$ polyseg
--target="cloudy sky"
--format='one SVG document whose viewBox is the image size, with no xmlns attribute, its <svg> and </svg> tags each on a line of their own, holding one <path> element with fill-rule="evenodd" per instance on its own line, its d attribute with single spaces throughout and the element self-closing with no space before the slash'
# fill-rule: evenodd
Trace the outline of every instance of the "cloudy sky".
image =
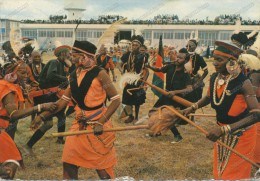
<svg viewBox="0 0 260 181">
<path fill-rule="evenodd" d="M 99 15 L 119 14 L 130 19 L 152 19 L 155 15 L 162 14 L 177 14 L 180 19 L 206 19 L 207 16 L 211 21 L 217 16 L 221 14 L 240 14 L 245 19 L 260 20 L 260 0 L 81 0 L 85 2 L 79 7 L 85 7 L 86 9 L 83 19 L 95 18 Z M 65 0 L 0 0 L 0 18 L 17 19 L 19 20 L 24 19 L 48 19 L 49 15 L 66 15 L 64 8 L 66 4 Z M 71 0 L 75 2 L 76 0 Z"/>
</svg>

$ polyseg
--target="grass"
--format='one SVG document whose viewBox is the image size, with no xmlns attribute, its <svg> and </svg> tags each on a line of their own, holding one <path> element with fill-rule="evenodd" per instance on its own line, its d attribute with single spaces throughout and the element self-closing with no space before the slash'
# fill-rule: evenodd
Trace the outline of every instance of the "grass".
<svg viewBox="0 0 260 181">
<path fill-rule="evenodd" d="M 148 130 L 143 130 L 120 132 L 116 134 L 117 138 L 115 145 L 117 152 L 117 156 L 118 162 L 115 168 L 115 172 L 118 177 L 128 176 L 140 180 L 169 180 L 178 179 L 182 180 L 187 179 L 191 180 L 212 179 L 212 169 L 213 143 L 207 140 L 204 135 L 198 131 L 193 127 L 189 125 L 177 127 L 185 140 L 177 144 L 171 144 L 173 137 L 172 133 L 169 131 L 159 137 L 147 137 Z M 17 171 L 16 178 L 33 180 L 36 179 L 62 179 L 62 164 L 61 159 L 63 146 L 55 143 L 56 139 L 50 136 L 50 133 L 57 132 L 56 121 L 54 127 L 46 133 L 46 135 L 35 145 L 33 149 L 37 156 L 36 158 L 28 157 L 24 157 L 26 169 Z M 15 139 L 18 146 L 24 145 L 34 132 L 29 130 L 30 120 L 29 118 L 20 121 Z M 156 99 L 150 89 L 147 90 L 147 99 L 145 104 L 141 106 L 140 117 L 145 116 L 156 101 Z M 79 173 L 79 179 L 99 179 L 95 170 L 80 168 Z M 214 126 L 215 118 L 208 118 L 202 117 L 195 119 L 197 123 L 204 128 L 208 129 Z M 118 119 L 119 115 L 119 110 L 113 116 L 113 120 L 114 126 L 128 126 Z M 73 119 L 73 116 L 69 116 L 66 122 L 66 130 L 68 130 Z M 215 113 L 209 106 L 203 109 L 203 113 Z M 46 61 L 54 57 L 50 54 L 45 54 L 44 60 Z M 119 79 L 115 85 L 120 94 L 122 93 L 118 86 Z M 120 77 L 119 71 L 116 70 L 117 77 Z M 210 72 L 214 68 L 210 65 Z M 150 83 L 153 76 L 149 76 Z M 200 109 L 197 113 L 202 113 Z M 206 85 L 205 90 L 208 89 Z"/>
</svg>

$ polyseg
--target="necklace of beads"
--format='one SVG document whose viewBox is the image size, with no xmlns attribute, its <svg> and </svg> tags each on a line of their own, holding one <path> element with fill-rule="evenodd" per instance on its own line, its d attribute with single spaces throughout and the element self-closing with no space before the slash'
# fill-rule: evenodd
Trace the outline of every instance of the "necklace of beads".
<svg viewBox="0 0 260 181">
<path fill-rule="evenodd" d="M 219 101 L 219 102 L 216 101 L 217 93 L 216 94 L 217 90 L 217 81 L 219 84 L 218 83 L 218 87 L 220 83 L 220 86 L 224 84 L 225 82 L 226 81 L 222 79 L 222 81 L 220 77 L 219 79 L 220 75 L 220 74 L 217 75 L 219 76 L 215 79 L 213 89 L 213 100 L 214 104 L 218 106 L 222 104 L 223 101 L 225 96 L 227 87 L 228 87 L 229 81 L 230 81 L 232 77 L 231 75 L 227 78 L 225 87 L 224 88 L 223 92 Z M 220 88 L 219 86 L 218 88 Z"/>
<path fill-rule="evenodd" d="M 33 65 L 32 63 L 32 67 L 33 73 L 35 76 L 39 76 L 40 72 L 41 72 L 42 68 L 41 64 L 37 65 Z M 39 73 L 36 67 L 38 67 L 39 65 L 39 69 L 40 71 Z"/>
</svg>

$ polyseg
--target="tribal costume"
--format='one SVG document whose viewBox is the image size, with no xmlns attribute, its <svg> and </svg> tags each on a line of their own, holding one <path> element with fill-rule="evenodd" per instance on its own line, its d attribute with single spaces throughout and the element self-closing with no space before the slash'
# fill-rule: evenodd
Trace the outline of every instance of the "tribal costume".
<svg viewBox="0 0 260 181">
<path fill-rule="evenodd" d="M 116 159 L 115 150 L 113 143 L 115 140 L 115 133 L 111 132 L 106 132 L 99 136 L 96 136 L 92 134 L 85 135 L 71 136 L 66 138 L 62 159 L 64 163 L 65 162 L 82 167 L 93 169 L 105 169 L 110 176 L 114 178 L 113 168 L 116 163 Z M 106 98 L 106 94 L 99 80 L 95 78 L 101 69 L 95 66 L 94 68 L 88 71 L 82 70 L 77 77 L 75 72 L 71 74 L 71 79 L 76 78 L 76 82 L 71 81 L 70 86 L 72 93 L 72 98 L 78 103 L 75 109 L 76 113 L 76 118 L 84 116 L 89 119 L 86 124 L 86 129 L 91 130 L 92 128 L 91 122 L 95 122 L 100 119 L 107 109 L 104 105 L 104 102 Z M 72 124 L 70 131 L 76 131 L 80 129 L 77 118 Z M 112 122 L 110 118 L 104 125 L 104 128 L 112 128 Z M 78 90 L 85 90 L 80 93 L 83 95 L 77 95 Z M 93 82 L 89 79 L 92 75 Z M 87 91 L 84 87 L 90 87 Z M 73 84 L 77 83 L 77 85 Z"/>
<path fill-rule="evenodd" d="M 6 161 L 7 160 L 11 159 L 19 161 L 22 160 L 20 153 L 16 145 L 13 140 L 7 133 L 7 132 L 4 130 L 8 128 L 10 120 L 10 116 L 7 113 L 2 101 L 5 96 L 10 93 L 14 93 L 15 95 L 15 102 L 18 108 L 18 103 L 24 101 L 22 91 L 18 85 L 10 83 L 4 80 L 0 80 L 0 93 L 1 91 L 0 98 L 0 146 L 0 163 L 2 163 Z"/>
<path fill-rule="evenodd" d="M 211 106 L 216 110 L 217 116 L 217 123 L 221 126 L 227 124 L 231 124 L 244 118 L 248 115 L 247 105 L 244 97 L 241 93 L 241 88 L 243 83 L 247 78 L 241 73 L 234 80 L 230 80 L 223 84 L 219 82 L 220 79 L 217 73 L 212 75 L 210 81 L 209 94 L 207 95 L 211 97 Z M 251 169 L 251 165 L 247 162 L 233 153 L 232 153 L 216 143 L 214 146 L 214 179 L 227 179 L 231 180 L 240 179 L 245 179 L 250 178 Z M 249 158 L 253 158 L 254 154 L 255 143 L 256 135 L 256 127 L 252 126 L 231 135 L 229 134 L 220 139 L 240 153 L 247 156 Z"/>
</svg>

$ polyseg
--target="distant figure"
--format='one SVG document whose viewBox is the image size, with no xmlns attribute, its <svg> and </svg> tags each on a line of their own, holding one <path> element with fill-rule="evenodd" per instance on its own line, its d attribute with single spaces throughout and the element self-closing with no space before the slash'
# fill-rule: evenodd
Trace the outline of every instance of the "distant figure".
<svg viewBox="0 0 260 181">
<path fill-rule="evenodd" d="M 206 52 L 206 57 L 209 58 L 210 58 L 210 47 L 208 45 Z"/>
</svg>

